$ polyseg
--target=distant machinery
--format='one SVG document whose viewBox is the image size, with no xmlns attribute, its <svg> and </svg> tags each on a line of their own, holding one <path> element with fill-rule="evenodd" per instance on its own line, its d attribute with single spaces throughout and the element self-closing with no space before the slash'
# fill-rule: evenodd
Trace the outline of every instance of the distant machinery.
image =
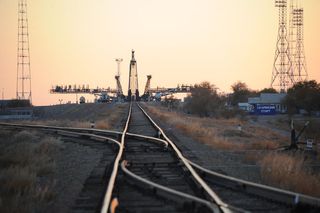
<svg viewBox="0 0 320 213">
<path fill-rule="evenodd" d="M 31 82 L 30 56 L 29 43 L 28 21 L 27 12 L 27 0 L 19 0 L 18 3 L 18 44 L 17 51 L 17 71 L 16 94 L 16 99 L 27 99 L 32 101 Z"/>
<path fill-rule="evenodd" d="M 115 77 L 117 85 L 116 91 L 117 89 L 117 95 L 118 99 L 123 99 L 124 97 L 124 96 L 120 80 L 120 67 L 121 63 L 123 60 L 122 58 L 118 58 L 114 60 L 116 61 L 118 66 L 117 67 L 117 75 Z"/>
<path fill-rule="evenodd" d="M 136 60 L 134 56 L 135 52 L 136 51 L 132 50 L 132 58 L 130 62 L 129 73 L 129 79 L 128 96 L 128 100 L 139 100 L 139 92 L 138 81 L 137 64 Z"/>
<path fill-rule="evenodd" d="M 289 27 L 287 27 L 287 16 L 288 0 L 275 0 L 275 6 L 279 8 L 279 24 L 277 44 L 272 75 L 271 83 L 271 87 L 278 89 L 281 92 L 286 92 L 295 82 L 303 81 L 308 79 L 308 75 L 306 63 L 306 59 L 304 49 L 304 25 L 303 23 L 304 11 L 300 4 L 299 0 L 290 0 L 289 11 Z"/>
<path fill-rule="evenodd" d="M 84 104 L 86 101 L 85 97 L 83 96 L 81 96 L 79 100 L 81 100 L 79 102 L 80 104 Z"/>
<path fill-rule="evenodd" d="M 102 93 L 94 94 L 96 97 L 95 102 L 98 103 L 106 103 L 111 101 L 110 96 L 106 93 L 108 92 L 100 92 Z"/>
<path fill-rule="evenodd" d="M 96 89 L 91 89 L 90 90 L 89 85 L 72 85 L 58 85 L 51 88 L 50 93 L 54 94 L 58 93 L 63 94 L 97 94 L 106 93 L 117 94 L 117 90 L 116 89 L 106 88 L 101 88 L 97 87 Z"/>
</svg>

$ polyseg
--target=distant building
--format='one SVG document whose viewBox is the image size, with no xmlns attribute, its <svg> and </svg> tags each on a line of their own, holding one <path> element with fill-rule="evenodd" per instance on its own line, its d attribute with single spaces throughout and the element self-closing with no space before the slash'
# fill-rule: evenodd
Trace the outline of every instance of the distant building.
<svg viewBox="0 0 320 213">
<path fill-rule="evenodd" d="M 0 113 L 0 120 L 17 120 L 31 119 L 33 116 L 33 109 L 31 108 L 12 108 L 14 109 L 9 109 L 1 110 Z"/>
<path fill-rule="evenodd" d="M 248 104 L 250 105 L 250 109 L 249 111 L 254 114 L 265 114 L 267 115 L 281 113 L 286 113 L 287 111 L 287 106 L 286 106 L 282 103 L 287 94 L 283 93 L 263 93 L 258 97 L 248 98 Z"/>
<path fill-rule="evenodd" d="M 238 108 L 245 111 L 249 111 L 250 109 L 250 104 L 248 103 L 238 103 Z"/>
<path fill-rule="evenodd" d="M 27 102 L 23 100 L 22 101 L 18 100 L 0 100 L 0 120 L 6 120 L 25 119 L 31 119 L 33 116 L 33 111 L 32 107 L 16 107 L 14 106 L 24 105 L 22 104 L 26 105 Z"/>
<path fill-rule="evenodd" d="M 10 101 L 11 100 L 0 100 L 0 108 L 1 110 L 6 108 L 8 104 Z"/>
</svg>

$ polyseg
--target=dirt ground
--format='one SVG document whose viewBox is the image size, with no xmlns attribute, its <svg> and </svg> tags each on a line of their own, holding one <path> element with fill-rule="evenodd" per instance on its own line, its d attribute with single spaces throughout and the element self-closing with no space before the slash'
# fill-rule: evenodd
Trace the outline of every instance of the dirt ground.
<svg viewBox="0 0 320 213">
<path fill-rule="evenodd" d="M 40 124 L 55 126 L 63 126 L 85 128 L 90 128 L 92 122 L 95 123 L 95 128 L 102 129 L 109 129 L 116 130 L 119 126 L 119 118 L 125 116 L 127 109 L 128 105 L 125 103 L 105 103 L 97 104 L 90 103 L 86 104 L 70 104 L 50 106 L 42 106 L 34 108 L 34 118 L 31 120 L 22 121 L 25 123 Z"/>
<path fill-rule="evenodd" d="M 88 146 L 84 146 L 73 142 L 66 142 L 58 136 L 48 134 L 38 131 L 9 130 L 0 128 L 0 213 L 10 213 L 65 212 L 69 212 L 80 192 L 84 183 L 94 167 L 99 163 L 103 150 Z M 122 128 L 121 123 L 127 112 L 127 104 L 86 104 L 82 105 L 63 105 L 48 107 L 36 107 L 34 111 L 36 116 L 32 121 L 11 121 L 15 123 L 27 123 L 53 125 L 61 126 L 90 127 L 90 121 L 95 120 L 97 128 L 110 129 L 118 130 Z"/>
<path fill-rule="evenodd" d="M 148 112 L 160 122 L 167 132 L 183 151 L 184 155 L 194 160 L 205 167 L 221 173 L 251 181 L 270 185 L 302 193 L 320 197 L 320 190 L 315 190 L 320 188 L 320 151 L 316 149 L 309 151 L 304 150 L 305 146 L 300 146 L 301 150 L 295 151 L 278 151 L 278 148 L 290 145 L 289 123 L 286 117 L 282 115 L 273 117 L 251 117 L 226 119 L 206 118 L 201 118 L 184 114 L 179 112 L 168 111 L 168 109 L 154 104 L 146 104 Z M 241 131 L 237 128 L 241 124 Z M 302 127 L 297 126 L 297 129 Z"/>
</svg>

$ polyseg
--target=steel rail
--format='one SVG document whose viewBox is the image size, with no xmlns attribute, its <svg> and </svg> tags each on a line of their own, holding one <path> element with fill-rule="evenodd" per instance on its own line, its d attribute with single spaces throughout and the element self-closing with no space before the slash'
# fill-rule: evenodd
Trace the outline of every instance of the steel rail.
<svg viewBox="0 0 320 213">
<path fill-rule="evenodd" d="M 132 178 L 137 180 L 145 184 L 153 187 L 168 193 L 171 194 L 175 195 L 182 198 L 186 198 L 187 199 L 201 204 L 206 206 L 210 209 L 215 213 L 216 213 L 220 212 L 219 207 L 213 203 L 208 201 L 189 194 L 178 191 L 162 185 L 156 183 L 141 177 L 138 175 L 137 175 L 126 168 L 126 167 L 128 164 L 129 163 L 125 160 L 121 162 L 121 167 L 125 174 L 126 174 Z"/>
<path fill-rule="evenodd" d="M 320 207 L 320 199 L 313 197 L 293 192 L 268 186 L 247 181 L 232 177 L 215 172 L 205 168 L 189 160 L 187 160 L 191 165 L 199 170 L 212 176 L 215 178 L 220 180 L 220 182 L 224 182 L 224 185 L 230 185 L 234 187 L 240 188 L 248 193 L 254 194 L 265 198 L 290 205 L 295 206 L 299 204 L 312 206 L 315 207 Z"/>
<path fill-rule="evenodd" d="M 167 148 L 169 144 L 168 143 L 167 141 L 157 138 L 148 136 L 141 135 L 132 133 L 126 133 L 127 136 L 130 136 L 137 139 L 141 139 L 142 138 L 147 140 L 150 141 L 162 144 L 164 144 L 165 148 Z"/>
<path fill-rule="evenodd" d="M 126 133 L 128 129 L 132 111 L 132 103 L 130 103 L 130 105 L 127 119 L 121 138 L 121 142 L 120 146 L 119 151 L 115 160 L 113 169 L 108 185 L 107 190 L 105 194 L 101 210 L 100 212 L 103 213 L 107 213 L 110 205 L 112 194 L 113 190 L 119 167 L 120 160 L 121 160 L 124 149 L 124 145 L 125 141 Z"/>
<path fill-rule="evenodd" d="M 106 135 L 110 136 L 109 135 L 117 137 L 122 136 L 123 133 L 118 131 L 106 130 L 101 129 L 85 128 L 62 127 L 58 126 L 37 125 L 23 124 L 3 123 L 0 123 L 0 126 L 12 127 L 21 128 L 41 129 L 48 130 L 65 131 L 69 131 L 69 133 L 74 132 L 83 133 L 84 136 L 87 133 L 89 137 L 90 132 L 92 136 L 97 134 Z M 126 132 L 126 135 L 131 137 L 133 138 L 147 140 L 153 142 L 159 143 L 163 143 L 166 147 L 168 146 L 168 142 L 162 139 L 149 136 L 148 136 L 137 134 Z"/>
<path fill-rule="evenodd" d="M 98 135 L 86 133 L 82 133 L 69 131 L 61 130 L 53 130 L 56 131 L 56 134 L 60 135 L 73 137 L 74 136 L 81 136 L 81 137 L 85 136 L 91 139 L 91 140 L 100 141 L 98 140 L 106 141 L 110 141 L 116 144 L 120 147 L 121 145 L 118 141 L 112 138 Z"/>
<path fill-rule="evenodd" d="M 64 130 L 77 131 L 81 132 L 86 131 L 90 133 L 91 132 L 105 133 L 105 134 L 117 136 L 122 134 L 122 132 L 109 130 L 96 129 L 90 128 L 79 128 L 69 127 L 51 126 L 43 125 L 25 124 L 20 124 L 8 123 L 4 123 L 0 122 L 0 126 L 5 126 L 21 128 L 26 128 L 45 129 Z"/>
<path fill-rule="evenodd" d="M 222 201 L 220 198 L 208 185 L 193 168 L 174 143 L 168 138 L 164 132 L 153 120 L 142 107 L 138 104 L 137 103 L 138 106 L 145 115 L 156 129 L 158 129 L 163 137 L 170 145 L 172 147 L 179 158 L 183 163 L 201 187 L 205 190 L 212 200 L 214 202 L 220 207 L 222 211 L 226 213 L 228 212 L 232 212 L 232 210 L 240 212 L 247 212 L 247 211 L 230 205 Z"/>
<path fill-rule="evenodd" d="M 201 171 L 209 174 L 219 179 L 223 182 L 227 182 L 231 185 L 240 187 L 247 192 L 253 194 L 269 199 L 279 202 L 281 202 L 285 204 L 294 206 L 299 204 L 303 205 L 307 205 L 315 207 L 320 207 L 320 199 L 310 196 L 281 189 L 276 188 L 239 179 L 229 176 L 225 175 L 206 169 L 195 163 L 189 160 L 183 156 L 186 161 L 194 167 Z M 162 129 L 153 121 L 149 115 L 150 120 L 159 130 L 164 138 L 171 144 L 168 137 L 164 133 Z M 139 106 L 142 111 L 146 113 L 144 109 L 140 106 Z"/>
</svg>

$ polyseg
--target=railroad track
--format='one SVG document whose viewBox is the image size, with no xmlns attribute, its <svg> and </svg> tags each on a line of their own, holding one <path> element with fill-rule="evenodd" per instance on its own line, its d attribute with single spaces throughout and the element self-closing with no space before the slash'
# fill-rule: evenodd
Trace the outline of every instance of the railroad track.
<svg viewBox="0 0 320 213">
<path fill-rule="evenodd" d="M 76 202 L 74 212 L 175 212 L 292 212 L 318 212 L 320 208 L 320 199 L 240 180 L 210 171 L 185 158 L 177 146 L 166 136 L 164 132 L 138 104 L 133 103 L 130 107 L 123 132 L 103 130 L 78 128 L 53 127 L 37 125 L 1 124 L 0 125 L 12 128 L 32 128 L 41 129 L 62 135 L 66 137 L 83 138 L 107 143 L 112 146 L 113 154 L 108 153 L 109 158 L 103 160 L 98 166 L 96 178 L 91 179 L 84 188 L 82 196 Z M 103 198 L 98 199 L 101 193 Z M 96 193 L 98 187 L 100 192 Z"/>
</svg>

